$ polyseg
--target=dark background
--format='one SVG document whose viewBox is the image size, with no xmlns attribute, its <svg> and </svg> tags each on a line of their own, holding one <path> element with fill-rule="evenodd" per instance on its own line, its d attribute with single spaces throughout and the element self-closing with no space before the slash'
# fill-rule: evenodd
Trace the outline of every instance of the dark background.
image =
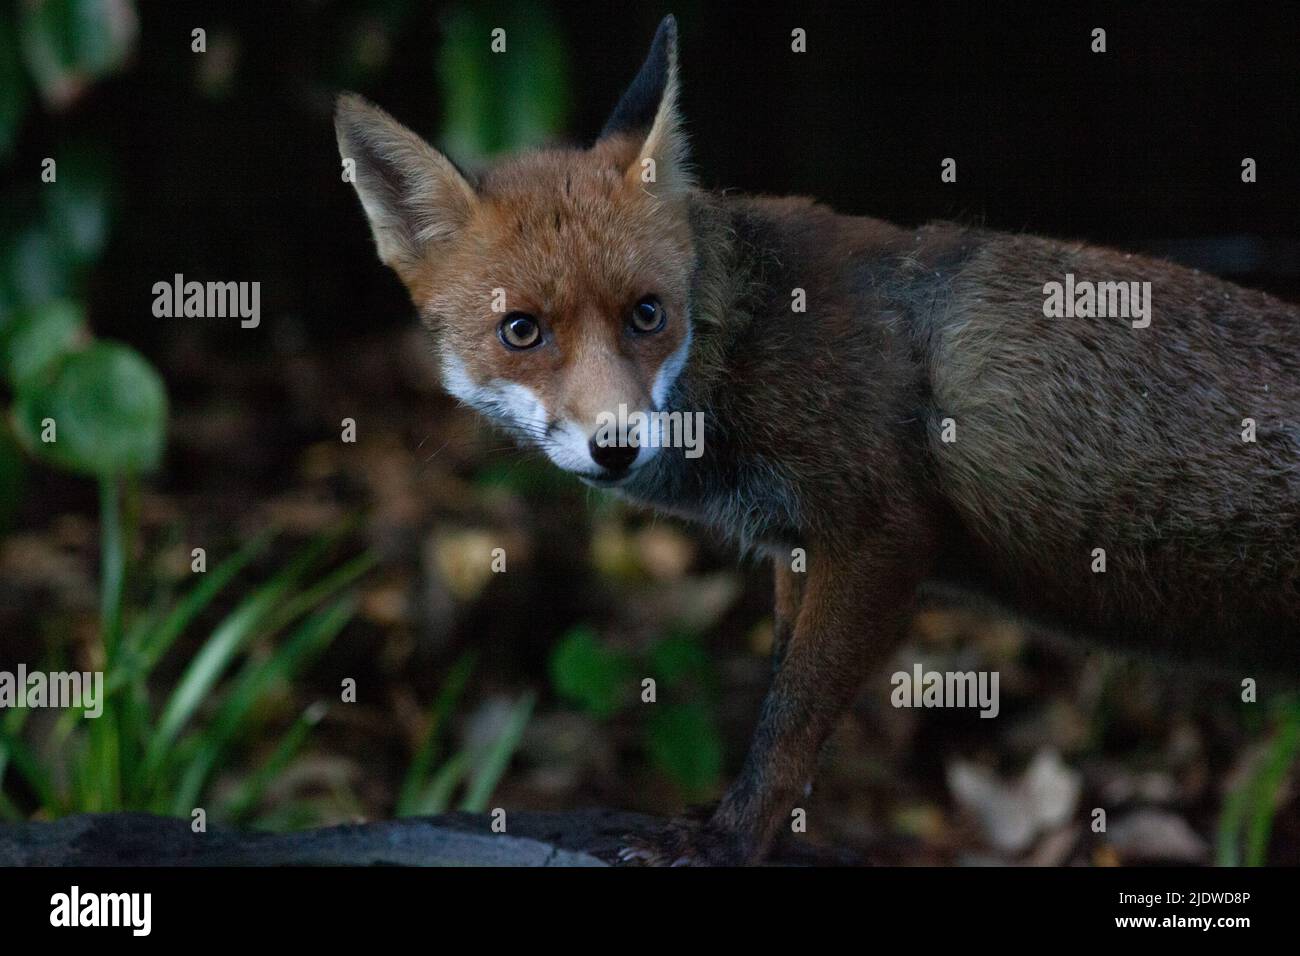
<svg viewBox="0 0 1300 956">
<path fill-rule="evenodd" d="M 660 16 L 671 9 L 680 19 L 684 109 L 702 182 L 713 188 L 812 195 L 844 212 L 914 223 L 945 217 L 1138 249 L 1162 248 L 1265 288 L 1288 291 L 1296 286 L 1300 135 L 1300 4 L 1154 4 L 854 3 L 759 7 L 743 4 L 630 5 L 574 2 L 552 6 L 567 40 L 573 104 L 568 138 L 589 143 L 639 64 Z M 134 68 L 96 87 L 62 122 L 27 130 L 14 168 L 48 154 L 65 126 L 110 141 L 121 160 L 125 199 L 92 301 L 99 327 L 146 344 L 172 331 L 150 315 L 151 284 L 173 273 L 261 280 L 264 314 L 290 313 L 319 342 L 411 318 L 396 281 L 375 269 L 358 203 L 340 178 L 329 109 L 334 92 L 348 84 L 347 39 L 380 12 L 400 23 L 382 66 L 359 90 L 418 131 L 436 140 L 441 108 L 432 63 L 440 39 L 437 5 L 280 2 L 209 3 L 145 3 Z M 227 92 L 215 102 L 196 89 L 188 31 L 199 24 L 238 36 L 237 66 Z M 517 6 L 474 5 L 510 32 Z M 958 183 L 939 182 L 940 159 L 958 159 Z M 809 53 L 790 53 L 792 27 L 808 30 Z M 1089 53 L 1093 26 L 1107 29 L 1108 53 Z M 1258 183 L 1239 181 L 1244 156 L 1258 160 Z"/>
</svg>

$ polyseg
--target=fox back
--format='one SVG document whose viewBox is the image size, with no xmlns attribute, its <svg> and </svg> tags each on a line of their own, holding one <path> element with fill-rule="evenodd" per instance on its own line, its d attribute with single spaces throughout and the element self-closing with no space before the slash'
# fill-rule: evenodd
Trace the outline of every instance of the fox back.
<svg viewBox="0 0 1300 956">
<path fill-rule="evenodd" d="M 1266 665 L 1300 668 L 1300 308 L 1179 266 L 1095 248 L 1028 237 L 993 236 L 983 240 L 955 277 L 946 306 L 924 318 L 933 402 L 929 443 L 940 491 L 957 510 L 999 595 L 1014 607 L 1046 613 L 1063 625 L 1137 649 L 1225 663 L 1243 659 Z M 1045 317 L 1043 285 L 1068 275 L 1150 284 L 1151 324 L 1136 329 L 1126 318 Z M 958 441 L 941 443 L 933 416 L 943 414 L 960 423 Z"/>
</svg>

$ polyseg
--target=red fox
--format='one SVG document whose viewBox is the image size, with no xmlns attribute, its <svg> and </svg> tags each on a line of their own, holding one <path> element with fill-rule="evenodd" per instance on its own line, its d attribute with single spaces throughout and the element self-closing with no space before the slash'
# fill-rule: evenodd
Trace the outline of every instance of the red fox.
<svg viewBox="0 0 1300 956">
<path fill-rule="evenodd" d="M 335 127 L 382 260 L 400 276 L 435 341 L 446 389 L 582 480 L 651 507 L 720 529 L 742 548 L 771 556 L 775 569 L 776 669 L 744 767 L 711 816 L 630 840 L 624 858 L 649 864 L 733 864 L 760 861 L 810 781 L 820 746 L 867 676 L 897 648 L 919 595 L 974 594 L 1034 621 L 1141 653 L 1273 669 L 1300 668 L 1300 308 L 1173 264 L 1084 245 L 940 223 L 916 230 L 840 214 L 805 198 L 752 198 L 702 191 L 692 179 L 679 105 L 676 22 L 666 18 L 644 64 L 590 149 L 547 149 L 507 159 L 475 179 L 379 109 L 352 94 L 339 98 Z M 643 414 L 702 413 L 706 432 L 695 456 L 662 440 L 663 425 L 597 434 L 619 408 Z"/>
</svg>

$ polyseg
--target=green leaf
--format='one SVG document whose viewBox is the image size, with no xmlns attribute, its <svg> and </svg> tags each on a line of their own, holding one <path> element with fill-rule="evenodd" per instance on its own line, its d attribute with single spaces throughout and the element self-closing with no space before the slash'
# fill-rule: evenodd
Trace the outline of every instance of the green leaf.
<svg viewBox="0 0 1300 956">
<path fill-rule="evenodd" d="M 438 744 L 442 732 L 458 702 L 474 666 L 474 655 L 468 651 L 459 658 L 441 687 L 431 710 L 424 739 L 407 772 L 397 801 L 395 815 L 400 817 L 414 815 L 421 812 L 439 812 L 424 809 L 419 797 L 425 786 L 425 780 L 438 757 Z"/>
<path fill-rule="evenodd" d="M 23 310 L 0 332 L 0 374 L 18 390 L 47 371 L 59 360 L 90 338 L 81 307 L 67 300 L 59 299 Z"/>
<path fill-rule="evenodd" d="M 1300 699 L 1293 699 L 1288 705 L 1253 787 L 1254 807 L 1246 832 L 1246 862 L 1248 866 L 1262 866 L 1266 864 L 1274 817 L 1278 809 L 1282 787 L 1300 751 Z"/>
<path fill-rule="evenodd" d="M 57 298 L 70 296 L 73 291 L 73 268 L 63 247 L 54 235 L 39 225 L 15 226 L 15 231 L 0 248 L 0 309 L 15 310 L 25 306 L 38 305 Z"/>
<path fill-rule="evenodd" d="M 697 797 L 707 795 L 716 789 L 721 775 L 723 754 L 721 738 L 711 713 L 699 703 L 661 704 L 654 708 L 647 729 L 649 751 L 653 762 L 690 796 Z"/>
<path fill-rule="evenodd" d="M 460 809 L 469 812 L 483 812 L 517 748 L 532 712 L 536 697 L 531 691 L 523 695 L 513 706 L 507 718 L 505 726 L 483 753 L 475 755 L 474 768 Z"/>
<path fill-rule="evenodd" d="M 317 702 L 306 709 L 281 740 L 272 754 L 242 785 L 228 806 L 227 813 L 231 819 L 238 820 L 244 819 L 260 801 L 275 779 L 289 764 L 301 749 L 313 729 L 327 713 L 327 708 L 323 702 Z M 190 808 L 186 806 L 179 814 L 188 813 Z"/>
<path fill-rule="evenodd" d="M 114 475 L 105 475 L 100 478 L 101 583 L 100 588 L 101 616 L 101 638 L 107 666 L 111 669 L 116 665 L 122 620 L 127 558 L 127 532 L 123 525 L 120 480 Z"/>
<path fill-rule="evenodd" d="M 25 816 L 11 800 L 0 789 L 0 819 L 13 823 L 19 823 L 25 821 Z"/>
<path fill-rule="evenodd" d="M 277 631 L 306 613 L 362 576 L 377 563 L 377 556 L 370 552 L 364 552 L 345 563 L 299 594 L 284 602 L 268 619 L 268 631 Z M 328 543 L 333 540 L 332 534 L 322 537 L 322 542 Z"/>
<path fill-rule="evenodd" d="M 58 816 L 62 811 L 62 805 L 51 779 L 36 757 L 18 737 L 19 727 L 0 718 L 0 762 L 11 763 L 37 795 L 42 805 L 51 816 Z"/>
<path fill-rule="evenodd" d="M 624 655 L 602 646 L 589 628 L 580 627 L 572 630 L 563 638 L 553 653 L 550 662 L 550 672 L 553 685 L 559 695 L 597 716 L 606 717 L 617 711 L 629 695 L 629 683 L 632 677 L 631 661 Z"/>
<path fill-rule="evenodd" d="M 244 568 L 258 555 L 264 551 L 274 536 L 274 531 L 268 530 L 255 537 L 234 554 L 203 575 L 201 581 L 165 616 L 150 625 L 145 626 L 126 643 L 133 656 L 125 658 L 107 679 L 107 693 L 112 693 L 138 677 L 148 675 L 175 641 L 193 621 Z"/>
<path fill-rule="evenodd" d="M 113 72 L 124 62 L 134 42 L 138 27 L 134 4 L 129 0 L 41 0 L 23 4 L 20 28 L 23 56 L 45 100 L 53 106 L 62 107 L 72 102 L 90 81 Z"/>
<path fill-rule="evenodd" d="M 570 106 L 570 95 L 567 69 L 568 59 L 563 34 L 551 14 L 542 5 L 518 3 L 516 7 L 514 38 L 518 44 L 510 56 L 497 57 L 505 64 L 504 133 L 502 149 L 513 151 L 539 146 L 563 133 Z"/>
<path fill-rule="evenodd" d="M 225 696 L 217 712 L 201 731 L 197 751 L 185 771 L 173 797 L 172 812 L 183 815 L 197 801 L 204 785 L 232 742 L 252 726 L 255 708 L 271 694 L 288 682 L 311 660 L 321 653 L 351 619 L 355 611 L 355 602 L 349 597 L 345 597 L 305 620 L 294 633 L 265 660 L 250 660 Z"/>
<path fill-rule="evenodd" d="M 562 131 L 570 104 L 563 35 L 550 14 L 535 5 L 515 3 L 501 17 L 463 6 L 446 19 L 444 43 L 438 55 L 438 75 L 445 117 L 441 136 L 450 154 L 465 161 L 477 161 L 493 154 L 536 146 Z M 492 52 L 493 29 L 505 29 L 506 52 Z"/>
<path fill-rule="evenodd" d="M 575 484 L 571 476 L 556 468 L 548 462 L 524 459 L 511 462 L 489 461 L 476 470 L 473 481 L 476 486 L 483 489 L 500 489 L 519 494 L 534 494 L 538 496 L 552 496 L 571 491 Z"/>
<path fill-rule="evenodd" d="M 1227 795 L 1218 823 L 1216 854 L 1218 866 L 1265 866 L 1274 816 L 1278 808 L 1278 796 L 1288 773 L 1300 754 L 1300 696 L 1286 695 L 1277 702 L 1275 709 L 1278 716 L 1278 724 L 1271 742 L 1248 777 Z"/>
<path fill-rule="evenodd" d="M 652 672 L 664 686 L 673 687 L 692 681 L 701 684 L 708 684 L 712 676 L 706 651 L 698 639 L 688 635 L 678 634 L 664 639 L 655 644 L 650 651 L 650 664 Z"/>
<path fill-rule="evenodd" d="M 146 752 L 141 785 L 152 785 L 158 781 L 160 769 L 171 756 L 169 752 L 178 735 L 222 676 L 235 657 L 260 633 L 265 633 L 273 618 L 301 579 L 319 560 L 333 541 L 332 535 L 322 535 L 306 547 L 283 569 L 240 603 L 213 631 L 185 671 L 164 708 Z"/>
<path fill-rule="evenodd" d="M 158 465 L 164 448 L 168 402 L 161 377 L 143 357 L 125 345 L 101 342 L 66 358 L 50 381 L 37 383 L 21 390 L 14 410 L 16 430 L 28 450 L 53 463 L 78 472 L 100 475 L 148 470 Z M 55 441 L 43 442 L 44 420 L 53 420 Z"/>
<path fill-rule="evenodd" d="M 223 674 L 240 649 L 249 641 L 281 595 L 277 589 L 268 587 L 249 597 L 216 628 L 187 668 L 162 713 L 147 752 L 145 762 L 145 779 L 153 780 L 176 737 Z"/>
<path fill-rule="evenodd" d="M 431 815 L 446 812 L 450 807 L 453 793 L 469 772 L 471 767 L 470 753 L 462 751 L 449 758 L 433 775 L 428 785 L 409 809 L 407 816 Z"/>
<path fill-rule="evenodd" d="M 39 191 L 52 237 L 59 245 L 67 262 L 84 266 L 98 258 L 106 242 L 109 228 L 112 191 L 112 176 L 102 156 L 83 146 L 60 152 L 54 156 L 56 177 L 52 183 L 43 183 Z"/>
</svg>

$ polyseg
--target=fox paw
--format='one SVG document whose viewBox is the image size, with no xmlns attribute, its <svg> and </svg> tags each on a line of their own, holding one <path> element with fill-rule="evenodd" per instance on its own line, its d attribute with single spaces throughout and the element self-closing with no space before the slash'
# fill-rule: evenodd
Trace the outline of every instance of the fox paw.
<svg viewBox="0 0 1300 956">
<path fill-rule="evenodd" d="M 627 835 L 617 857 L 622 865 L 663 867 L 692 866 L 740 866 L 747 861 L 735 834 L 696 820 L 678 818 L 670 821 L 662 828 L 650 834 Z"/>
</svg>

